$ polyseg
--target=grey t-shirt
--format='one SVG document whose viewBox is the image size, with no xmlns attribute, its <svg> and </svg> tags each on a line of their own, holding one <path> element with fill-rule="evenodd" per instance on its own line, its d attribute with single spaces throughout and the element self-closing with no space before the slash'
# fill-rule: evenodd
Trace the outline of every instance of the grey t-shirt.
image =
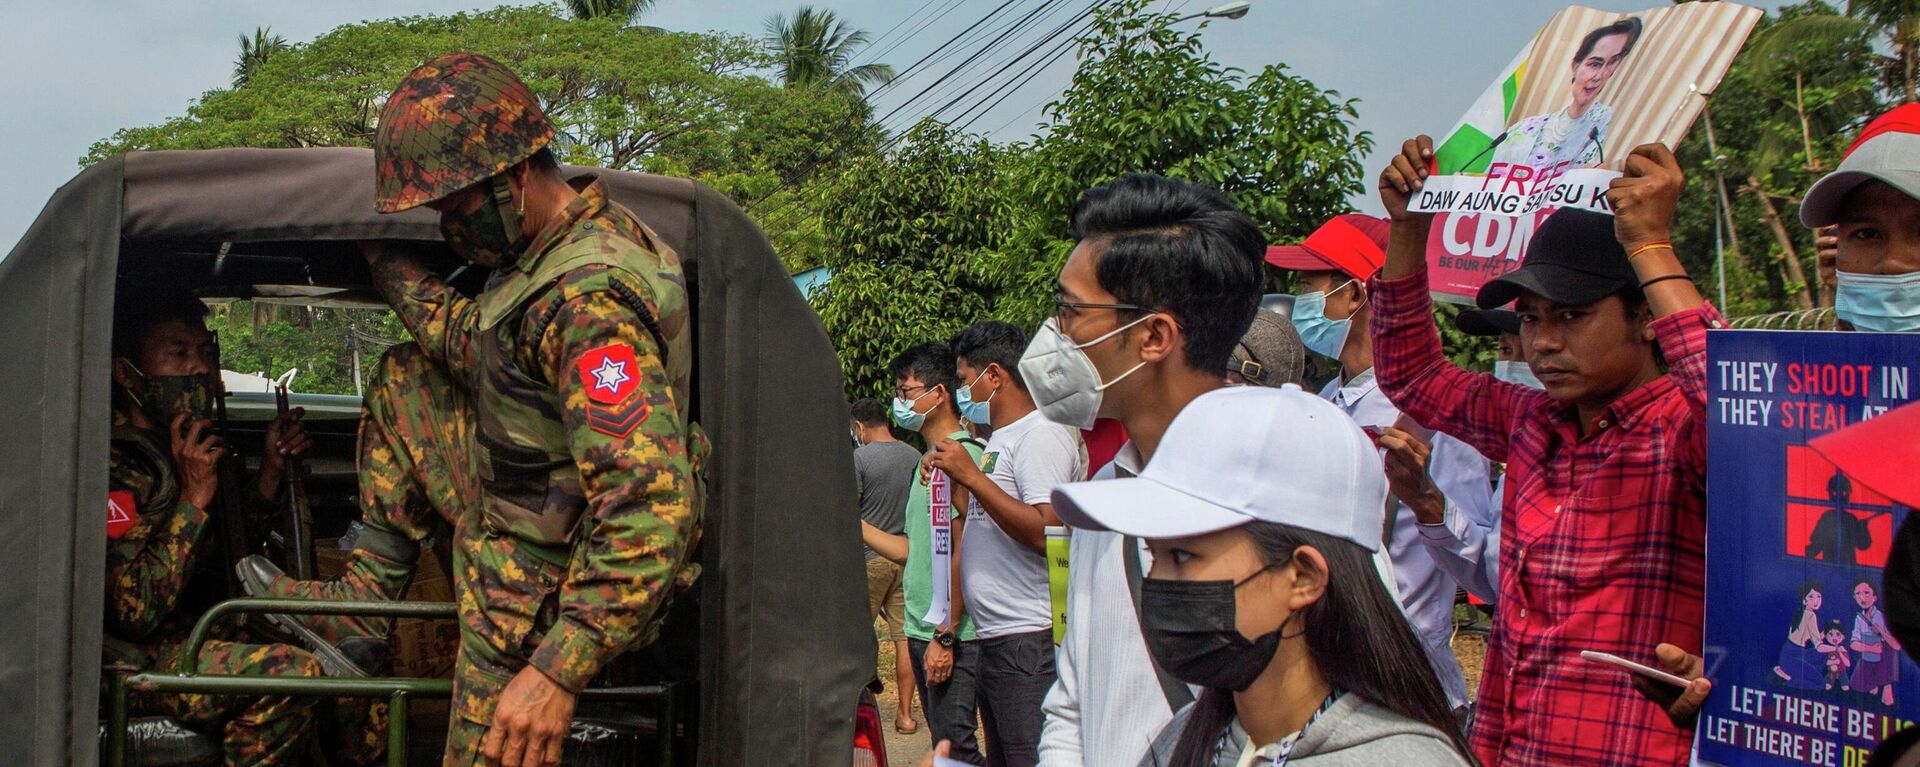
<svg viewBox="0 0 1920 767">
<path fill-rule="evenodd" d="M 920 453 L 910 445 L 895 440 L 867 443 L 853 451 L 862 519 L 885 532 L 896 535 L 904 535 L 904 511 L 921 457 Z M 867 560 L 878 556 L 869 547 L 864 553 Z"/>
</svg>

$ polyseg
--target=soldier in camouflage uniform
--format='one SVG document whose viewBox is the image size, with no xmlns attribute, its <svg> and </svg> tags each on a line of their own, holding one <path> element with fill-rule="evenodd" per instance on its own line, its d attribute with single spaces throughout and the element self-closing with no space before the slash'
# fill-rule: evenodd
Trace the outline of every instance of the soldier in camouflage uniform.
<svg viewBox="0 0 1920 767">
<path fill-rule="evenodd" d="M 471 412 L 470 432 L 448 428 L 422 446 L 418 432 L 397 430 L 410 455 L 432 454 L 444 466 L 466 465 L 480 499 L 454 519 L 454 571 L 461 631 L 446 766 L 557 764 L 577 692 L 614 657 L 651 639 L 671 593 L 696 574 L 688 556 L 700 520 L 694 468 L 702 449 L 685 418 L 692 359 L 686 286 L 677 255 L 591 179 L 564 180 L 549 149 L 554 130 L 523 83 L 499 63 L 468 53 L 429 60 L 407 77 L 385 104 L 376 138 L 376 205 L 384 213 L 426 205 L 439 212 L 446 241 L 458 254 L 495 272 L 482 295 L 468 300 L 404 253 L 367 246 L 373 278 L 435 368 L 413 392 L 432 390 L 440 400 L 470 398 L 469 410 L 445 404 L 438 423 L 453 423 Z"/>
<path fill-rule="evenodd" d="M 219 574 L 202 555 L 218 481 L 217 464 L 227 451 L 208 419 L 219 384 L 213 338 L 200 323 L 206 307 L 190 295 L 162 290 L 120 307 L 116 314 L 113 376 L 116 386 L 110 447 L 105 642 L 106 660 L 132 668 L 174 672 L 179 665 L 185 640 L 197 615 L 219 598 Z M 315 707 L 329 704 L 302 698 L 193 695 L 137 695 L 132 702 L 137 712 L 165 714 L 196 728 L 222 734 L 227 765 L 280 765 L 297 763 L 313 733 Z M 322 667 L 312 655 L 288 645 L 247 642 L 236 630 L 204 644 L 198 654 L 199 671 L 211 674 L 320 676 Z M 351 702 L 336 711 L 343 718 L 335 752 L 359 764 L 377 758 L 384 746 L 383 727 L 365 702 Z M 312 442 L 298 426 L 297 416 L 281 418 L 269 428 L 268 443 L 277 447 L 265 461 L 251 507 L 277 492 L 287 456 L 303 453 Z"/>
</svg>

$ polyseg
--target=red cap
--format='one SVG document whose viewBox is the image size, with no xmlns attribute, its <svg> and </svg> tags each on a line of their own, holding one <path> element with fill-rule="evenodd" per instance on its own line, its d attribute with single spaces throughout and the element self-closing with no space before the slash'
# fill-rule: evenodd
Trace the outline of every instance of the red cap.
<svg viewBox="0 0 1920 767">
<path fill-rule="evenodd" d="M 1264 255 L 1267 262 L 1278 268 L 1295 271 L 1338 271 L 1359 279 L 1370 279 L 1384 264 L 1390 226 L 1386 219 L 1359 214 L 1343 214 L 1326 222 L 1302 243 L 1295 246 L 1270 246 Z"/>
<path fill-rule="evenodd" d="M 1920 430 L 1920 403 L 1911 403 L 1844 429 L 1810 440 L 1809 446 L 1856 482 L 1909 508 L 1920 508 L 1920 473 L 1913 470 L 1916 458 L 1920 458 L 1920 447 L 1916 447 L 1912 436 Z"/>
</svg>

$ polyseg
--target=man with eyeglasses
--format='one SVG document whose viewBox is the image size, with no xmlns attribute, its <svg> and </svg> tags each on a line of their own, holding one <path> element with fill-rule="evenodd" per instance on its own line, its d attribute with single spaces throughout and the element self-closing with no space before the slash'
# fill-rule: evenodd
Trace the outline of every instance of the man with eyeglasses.
<svg viewBox="0 0 1920 767">
<path fill-rule="evenodd" d="M 1131 476 L 1152 458 L 1168 425 L 1196 397 L 1225 386 L 1223 369 L 1257 312 L 1263 280 L 1259 266 L 1264 240 L 1257 226 L 1215 190 L 1178 180 L 1136 173 L 1088 191 L 1074 208 L 1072 224 L 1078 242 L 1061 271 L 1055 316 L 1043 325 L 1019 363 L 1020 374 L 1041 414 L 1058 423 L 1086 430 L 1100 417 L 1120 420 L 1130 440 L 1095 478 Z M 1149 656 L 1137 617 L 1139 584 L 1150 560 L 1140 542 L 1112 532 L 1075 530 L 1072 536 L 1065 634 L 1056 656 L 1057 678 L 1045 701 L 1040 766 L 1136 765 L 1149 750 L 1151 738 L 1192 696 L 1187 686 L 1157 669 Z"/>
<path fill-rule="evenodd" d="M 916 471 L 905 510 L 905 536 L 891 535 L 862 520 L 862 540 L 881 556 L 904 564 L 905 632 L 911 659 L 919 674 L 917 682 L 932 742 L 952 741 L 952 758 L 970 764 L 985 764 L 975 734 L 978 721 L 977 688 L 980 654 L 973 618 L 966 611 L 959 555 L 970 496 L 964 487 L 939 471 Z M 961 444 L 977 467 L 984 446 L 962 429 L 955 397 L 960 385 L 954 353 L 947 343 L 924 343 L 908 349 L 890 363 L 889 372 L 895 383 L 891 416 L 896 426 L 919 433 L 930 446 L 949 439 Z"/>
</svg>

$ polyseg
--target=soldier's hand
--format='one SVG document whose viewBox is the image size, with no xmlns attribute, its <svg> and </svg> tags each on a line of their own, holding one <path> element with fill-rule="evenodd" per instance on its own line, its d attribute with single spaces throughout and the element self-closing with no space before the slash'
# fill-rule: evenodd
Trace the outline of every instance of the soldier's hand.
<svg viewBox="0 0 1920 767">
<path fill-rule="evenodd" d="M 313 447 L 313 439 L 305 430 L 302 421 L 305 408 L 292 408 L 288 412 L 277 417 L 269 424 L 265 439 L 265 450 L 259 473 L 259 483 L 262 496 L 271 498 L 276 494 L 289 459 L 305 455 Z"/>
<path fill-rule="evenodd" d="M 575 696 L 532 666 L 521 669 L 502 692 L 489 729 L 482 743 L 481 751 L 489 767 L 556 767 L 560 762 L 563 746 L 574 712 Z"/>
<path fill-rule="evenodd" d="M 214 432 L 212 421 L 205 419 L 189 420 L 185 413 L 174 417 L 169 426 L 170 447 L 182 486 L 180 499 L 204 510 L 210 506 L 218 487 L 218 462 L 227 452 L 223 439 Z"/>
<path fill-rule="evenodd" d="M 1414 213 L 1407 211 L 1411 198 L 1424 184 L 1435 156 L 1431 138 L 1424 134 L 1404 142 L 1400 152 L 1394 156 L 1379 177 L 1377 188 L 1389 218 L 1395 222 L 1412 222 L 1430 219 L 1432 214 Z"/>
<path fill-rule="evenodd" d="M 1617 239 L 1630 253 L 1644 245 L 1669 240 L 1671 225 L 1684 184 L 1684 173 L 1671 151 L 1663 144 L 1651 143 L 1636 147 L 1626 160 L 1624 175 L 1611 181 L 1606 196 L 1613 211 Z"/>
</svg>

